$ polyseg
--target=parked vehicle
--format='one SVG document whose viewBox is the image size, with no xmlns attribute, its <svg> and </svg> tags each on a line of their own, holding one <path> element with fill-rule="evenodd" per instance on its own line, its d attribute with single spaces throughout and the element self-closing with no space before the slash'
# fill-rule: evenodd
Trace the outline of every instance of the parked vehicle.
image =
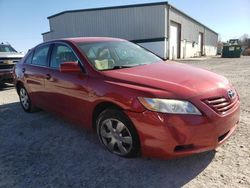
<svg viewBox="0 0 250 188">
<path fill-rule="evenodd" d="M 31 50 L 20 63 L 15 66 L 15 85 L 20 98 L 21 105 L 26 112 L 31 112 L 39 108 L 55 113 L 96 131 L 100 141 L 110 152 L 125 157 L 134 157 L 141 153 L 143 156 L 169 158 L 188 155 L 215 149 L 227 139 L 235 130 L 239 121 L 240 107 L 239 97 L 235 89 L 229 81 L 224 77 L 208 71 L 182 64 L 169 61 L 165 62 L 155 55 L 144 49 L 125 40 L 112 38 L 69 38 L 42 43 Z"/>
<path fill-rule="evenodd" d="M 223 45 L 222 54 L 221 58 L 240 58 L 241 56 L 242 51 L 242 47 L 239 43 L 239 39 L 230 39 L 229 42 Z"/>
<path fill-rule="evenodd" d="M 13 80 L 12 71 L 13 73 L 13 68 L 16 63 L 21 60 L 21 59 L 24 55 L 20 53 L 18 53 L 10 44 L 6 44 L 2 43 L 0 45 L 0 84 L 3 83 L 8 82 L 12 82 Z"/>
</svg>

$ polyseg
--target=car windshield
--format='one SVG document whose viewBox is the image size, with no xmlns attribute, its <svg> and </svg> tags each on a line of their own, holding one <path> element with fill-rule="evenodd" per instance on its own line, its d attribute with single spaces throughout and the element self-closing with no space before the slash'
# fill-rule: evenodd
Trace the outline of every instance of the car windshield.
<svg viewBox="0 0 250 188">
<path fill-rule="evenodd" d="M 18 52 L 16 50 L 9 45 L 0 45 L 0 52 Z"/>
<path fill-rule="evenodd" d="M 95 69 L 100 70 L 108 70 L 124 68 L 128 68 L 136 66 L 150 64 L 155 63 L 161 60 L 161 59 L 152 53 L 139 46 L 127 41 L 110 41 L 108 42 L 104 42 L 82 43 L 78 43 L 78 45 L 82 52 L 86 55 L 88 59 Z"/>
</svg>

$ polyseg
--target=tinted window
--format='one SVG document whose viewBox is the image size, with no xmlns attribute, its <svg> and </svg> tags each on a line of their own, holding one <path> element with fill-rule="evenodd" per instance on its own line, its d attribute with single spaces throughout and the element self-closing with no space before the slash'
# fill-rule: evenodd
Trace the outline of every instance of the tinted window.
<svg viewBox="0 0 250 188">
<path fill-rule="evenodd" d="M 46 66 L 47 64 L 47 57 L 49 50 L 49 45 L 45 45 L 47 46 L 42 46 L 37 48 L 35 51 L 34 55 L 32 59 L 32 64 L 38 65 L 41 66 Z"/>
<path fill-rule="evenodd" d="M 32 60 L 32 57 L 33 53 L 32 52 L 28 54 L 27 58 L 26 58 L 24 63 L 27 64 L 31 64 Z"/>
<path fill-rule="evenodd" d="M 68 62 L 77 62 L 78 60 L 71 48 L 68 47 L 64 45 L 58 44 L 56 44 L 53 49 L 50 66 L 54 68 L 59 68 L 59 66 L 61 63 Z"/>
<path fill-rule="evenodd" d="M 9 45 L 0 45 L 0 52 L 18 52 L 16 50 Z"/>
</svg>

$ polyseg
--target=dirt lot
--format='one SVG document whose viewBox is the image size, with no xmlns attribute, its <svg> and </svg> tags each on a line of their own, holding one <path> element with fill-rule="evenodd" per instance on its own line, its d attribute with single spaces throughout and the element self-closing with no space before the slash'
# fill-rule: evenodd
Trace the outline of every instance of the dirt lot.
<svg viewBox="0 0 250 188">
<path fill-rule="evenodd" d="M 146 159 L 139 158 L 133 159 L 125 159 L 112 155 L 101 147 L 95 134 L 79 128 L 58 118 L 53 115 L 42 111 L 34 114 L 26 114 L 21 108 L 18 102 L 18 97 L 14 89 L 11 85 L 6 85 L 0 89 L 0 187 L 95 187 L 182 187 L 250 187 L 250 101 L 250 57 L 243 57 L 240 59 L 230 59 L 212 58 L 204 60 L 186 60 L 181 62 L 204 68 L 216 72 L 225 76 L 233 83 L 240 93 L 242 110 L 240 125 L 234 135 L 222 146 L 215 151 L 205 153 L 185 158 L 170 160 Z"/>
</svg>

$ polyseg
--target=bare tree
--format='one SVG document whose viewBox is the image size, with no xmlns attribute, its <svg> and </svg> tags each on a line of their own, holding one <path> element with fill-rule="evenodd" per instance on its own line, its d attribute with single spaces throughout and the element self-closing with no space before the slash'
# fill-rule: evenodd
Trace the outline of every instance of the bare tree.
<svg viewBox="0 0 250 188">
<path fill-rule="evenodd" d="M 249 35 L 247 34 L 243 34 L 239 39 L 240 44 L 243 46 L 247 47 L 249 44 L 248 45 L 249 41 Z"/>
</svg>

